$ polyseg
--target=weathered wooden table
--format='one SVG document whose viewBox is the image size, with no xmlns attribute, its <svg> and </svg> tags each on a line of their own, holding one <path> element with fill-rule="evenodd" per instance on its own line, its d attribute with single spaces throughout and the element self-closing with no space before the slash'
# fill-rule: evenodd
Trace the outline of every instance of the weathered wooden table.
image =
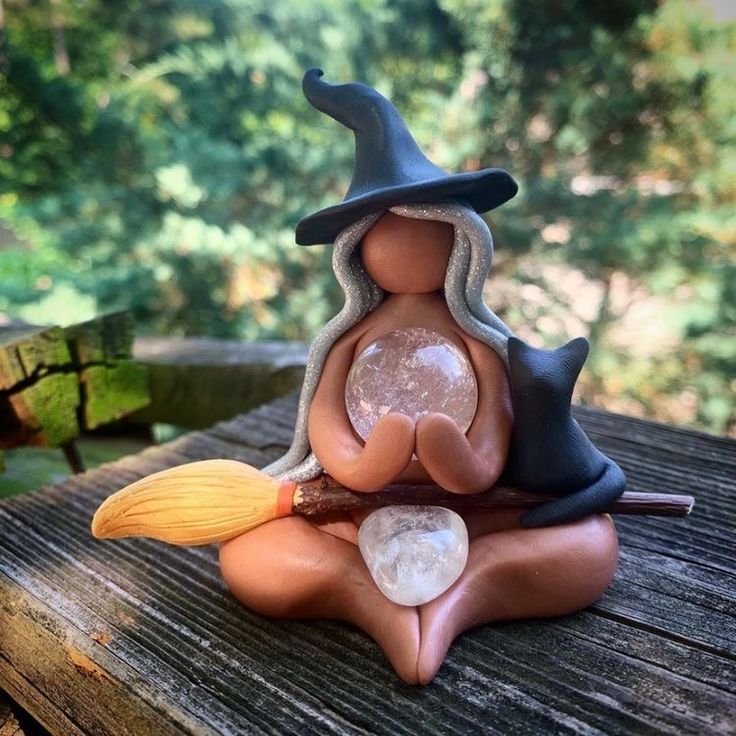
<svg viewBox="0 0 736 736">
<path fill-rule="evenodd" d="M 226 733 L 328 734 L 519 733 L 693 734 L 736 733 L 736 616 L 734 522 L 736 518 L 736 442 L 591 410 L 578 410 L 578 417 L 592 438 L 626 468 L 631 489 L 694 493 L 698 501 L 690 519 L 620 518 L 621 566 L 614 583 L 601 601 L 580 614 L 558 620 L 485 626 L 458 639 L 432 686 L 411 688 L 398 681 L 377 647 L 359 631 L 338 623 L 274 622 L 249 613 L 230 598 L 218 574 L 215 548 L 177 549 L 147 540 L 95 542 L 88 533 L 91 514 L 106 495 L 141 475 L 195 458 L 230 457 L 260 465 L 280 454 L 291 437 L 296 401 L 291 397 L 68 481 L 0 504 L 0 686 L 55 734 L 203 734 Z"/>
</svg>

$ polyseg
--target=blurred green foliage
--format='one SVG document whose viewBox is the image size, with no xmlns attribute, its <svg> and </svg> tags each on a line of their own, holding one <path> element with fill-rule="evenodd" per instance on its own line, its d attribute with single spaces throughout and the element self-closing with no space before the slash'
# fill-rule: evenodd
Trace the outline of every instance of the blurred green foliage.
<svg viewBox="0 0 736 736">
<path fill-rule="evenodd" d="M 127 0 L 0 0 L 0 311 L 32 321 L 66 322 L 111 308 L 132 308 L 141 327 L 156 333 L 217 336 L 309 338 L 339 306 L 340 294 L 329 267 L 330 249 L 295 247 L 292 232 L 299 217 L 342 198 L 350 178 L 353 142 L 351 134 L 308 106 L 300 91 L 301 74 L 311 65 L 324 67 L 328 82 L 361 79 L 393 99 L 428 156 L 450 171 L 502 165 L 522 184 L 518 197 L 489 216 L 499 253 L 488 300 L 521 335 L 553 345 L 574 332 L 588 334 L 594 346 L 580 389 L 583 401 L 732 434 L 736 429 L 733 397 L 736 357 L 736 284 L 734 192 L 736 105 L 736 23 L 714 21 L 706 7 L 682 0 L 624 0 L 614 3 L 597 0 L 321 0 L 312 4 L 275 0 Z"/>
</svg>

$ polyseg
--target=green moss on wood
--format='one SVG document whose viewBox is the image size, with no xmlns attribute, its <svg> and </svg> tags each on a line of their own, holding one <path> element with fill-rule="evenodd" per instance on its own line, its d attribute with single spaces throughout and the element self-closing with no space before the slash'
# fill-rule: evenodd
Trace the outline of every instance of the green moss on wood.
<svg viewBox="0 0 736 736">
<path fill-rule="evenodd" d="M 10 390 L 18 384 L 47 374 L 52 371 L 71 368 L 72 359 L 62 328 L 51 327 L 36 330 L 13 332 L 0 336 L 0 390 Z"/>
<path fill-rule="evenodd" d="M 147 367 L 130 360 L 120 360 L 114 365 L 91 366 L 82 370 L 79 375 L 83 399 L 82 418 L 84 429 L 93 429 L 118 419 L 149 404 Z"/>
<path fill-rule="evenodd" d="M 6 447 L 21 444 L 28 444 L 54 447 L 74 439 L 79 435 L 79 427 L 77 419 L 77 409 L 80 399 L 76 373 L 57 373 L 43 377 L 31 385 L 11 395 L 8 400 L 19 420 L 18 435 L 10 438 L 11 444 L 5 444 Z"/>
<path fill-rule="evenodd" d="M 66 328 L 28 328 L 0 331 L 0 446 L 9 448 L 24 444 L 58 446 L 76 438 L 80 431 L 80 423 L 87 429 L 100 427 L 148 404 L 148 387 L 145 367 L 130 360 L 134 330 L 132 315 L 126 312 L 117 312 Z"/>
</svg>

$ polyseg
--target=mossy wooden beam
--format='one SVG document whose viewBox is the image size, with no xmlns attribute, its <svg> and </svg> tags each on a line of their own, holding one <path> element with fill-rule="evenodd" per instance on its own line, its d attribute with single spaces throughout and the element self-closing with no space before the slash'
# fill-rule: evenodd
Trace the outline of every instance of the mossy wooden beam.
<svg viewBox="0 0 736 736">
<path fill-rule="evenodd" d="M 17 330 L 0 333 L 0 447 L 7 448 L 25 444 L 54 447 L 71 441 L 80 434 L 76 411 L 80 401 L 77 376 L 63 330 L 57 327 L 37 329 Z"/>
<path fill-rule="evenodd" d="M 66 328 L 65 335 L 78 372 L 81 392 L 80 420 L 84 429 L 94 429 L 118 419 L 146 406 L 149 402 L 147 371 L 144 366 L 131 360 L 134 335 L 134 324 L 132 315 L 128 312 L 116 312 Z"/>
<path fill-rule="evenodd" d="M 79 375 L 82 398 L 81 420 L 85 429 L 93 429 L 121 418 L 148 405 L 149 401 L 148 388 L 148 372 L 146 366 L 124 358 L 111 365 L 94 365 L 83 369 Z"/>
<path fill-rule="evenodd" d="M 11 444 L 2 444 L 6 447 L 22 445 L 31 445 L 57 447 L 75 439 L 80 433 L 77 412 L 80 400 L 77 375 L 73 373 L 50 373 L 25 388 L 9 395 L 8 400 L 18 420 L 17 429 L 9 435 Z"/>
<path fill-rule="evenodd" d="M 119 360 L 131 358 L 132 354 L 134 335 L 134 321 L 131 313 L 122 311 L 106 314 L 91 320 L 68 327 L 64 329 L 65 337 L 76 365 L 82 367 L 94 364 L 114 363 Z"/>
<path fill-rule="evenodd" d="M 5 391 L 13 390 L 20 384 L 24 384 L 53 371 L 72 369 L 73 362 L 63 330 L 58 327 L 19 329 L 0 332 L 0 390 Z"/>
<path fill-rule="evenodd" d="M 145 367 L 131 360 L 134 331 L 132 316 L 125 312 L 116 312 L 69 327 L 25 328 L 0 331 L 0 447 L 10 448 L 21 445 L 66 446 L 85 429 L 93 429 L 118 419 L 148 404 L 147 376 Z"/>
</svg>

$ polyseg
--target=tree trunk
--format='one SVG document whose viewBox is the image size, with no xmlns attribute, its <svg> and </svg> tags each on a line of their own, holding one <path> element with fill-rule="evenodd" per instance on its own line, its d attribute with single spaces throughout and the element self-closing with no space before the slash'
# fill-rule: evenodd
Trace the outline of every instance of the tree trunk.
<svg viewBox="0 0 736 736">
<path fill-rule="evenodd" d="M 6 42 L 5 31 L 5 21 L 3 0 L 0 0 L 0 73 L 7 74 Z"/>
<path fill-rule="evenodd" d="M 60 76 L 67 76 L 70 71 L 70 63 L 66 44 L 63 13 L 61 5 L 62 0 L 50 0 L 52 8 L 52 15 L 51 19 L 52 27 L 52 33 L 54 45 L 54 61 L 57 72 Z"/>
<path fill-rule="evenodd" d="M 588 337 L 591 355 L 595 356 L 601 348 L 599 347 L 611 323 L 614 319 L 611 309 L 611 271 L 606 268 L 600 281 L 604 289 L 596 318 L 590 325 Z M 589 377 L 588 384 L 579 397 L 589 404 L 595 405 L 604 392 L 603 377 L 598 370 L 594 359 L 586 366 Z"/>
</svg>

